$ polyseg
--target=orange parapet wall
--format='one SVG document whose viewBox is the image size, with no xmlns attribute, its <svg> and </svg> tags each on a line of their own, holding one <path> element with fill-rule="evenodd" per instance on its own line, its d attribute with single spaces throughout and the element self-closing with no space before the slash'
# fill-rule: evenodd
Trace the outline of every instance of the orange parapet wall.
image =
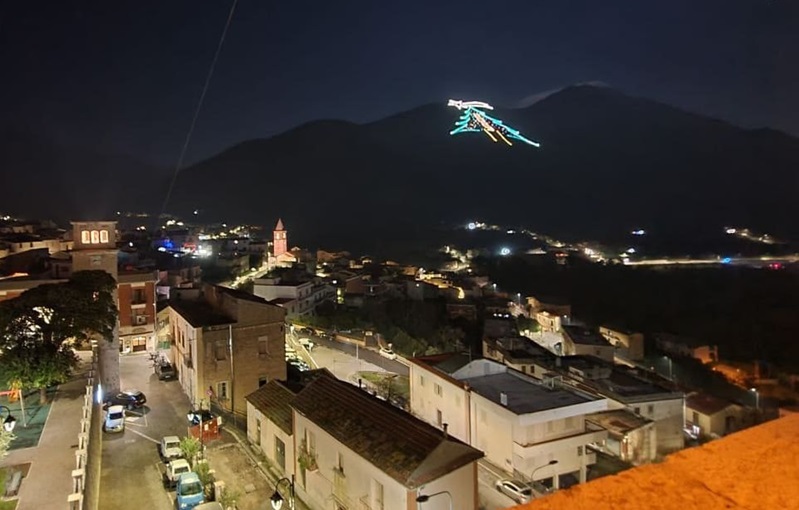
<svg viewBox="0 0 799 510">
<path fill-rule="evenodd" d="M 725 437 L 702 446 L 684 450 L 670 456 L 662 463 L 643 466 L 568 489 L 514 508 L 514 510 L 633 510 L 647 509 L 670 510 L 726 510 L 737 508 L 771 510 L 799 509 L 799 429 L 799 415 L 790 415 Z"/>
</svg>

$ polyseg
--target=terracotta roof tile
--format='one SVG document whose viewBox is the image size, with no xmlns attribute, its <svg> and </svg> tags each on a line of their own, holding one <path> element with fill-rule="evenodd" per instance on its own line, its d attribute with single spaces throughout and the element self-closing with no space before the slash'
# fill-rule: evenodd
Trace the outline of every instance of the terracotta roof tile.
<svg viewBox="0 0 799 510">
<path fill-rule="evenodd" d="M 298 394 L 291 404 L 294 409 L 382 471 L 411 490 L 483 457 L 483 453 L 451 437 L 445 437 L 443 432 L 350 384 L 328 377 L 319 377 Z"/>
<path fill-rule="evenodd" d="M 245 397 L 247 401 L 279 427 L 280 429 L 288 434 L 292 434 L 293 428 L 292 411 L 289 403 L 296 397 L 294 393 L 278 381 L 273 380 Z"/>
</svg>

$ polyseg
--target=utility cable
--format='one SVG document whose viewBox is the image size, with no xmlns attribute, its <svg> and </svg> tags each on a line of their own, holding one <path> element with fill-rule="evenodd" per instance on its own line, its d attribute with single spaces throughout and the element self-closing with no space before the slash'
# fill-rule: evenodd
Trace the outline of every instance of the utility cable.
<svg viewBox="0 0 799 510">
<path fill-rule="evenodd" d="M 239 0 L 233 0 L 231 8 L 212 61 L 197 105 L 184 143 L 161 209 L 160 213 L 156 219 L 158 225 L 161 217 L 165 214 L 168 203 L 179 173 L 182 168 L 185 156 L 188 148 L 211 80 L 227 33 L 230 26 L 238 1 Z"/>
</svg>

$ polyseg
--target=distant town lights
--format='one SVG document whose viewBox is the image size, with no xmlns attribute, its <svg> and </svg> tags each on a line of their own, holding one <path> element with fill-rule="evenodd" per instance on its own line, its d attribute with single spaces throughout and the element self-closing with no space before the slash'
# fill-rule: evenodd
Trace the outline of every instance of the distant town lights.
<svg viewBox="0 0 799 510">
<path fill-rule="evenodd" d="M 506 247 L 502 247 L 500 250 L 500 255 L 505 256 L 507 256 L 511 254 L 511 252 L 510 248 Z"/>
<path fill-rule="evenodd" d="M 631 247 L 626 250 L 627 253 L 632 254 L 636 253 L 636 249 Z"/>
<path fill-rule="evenodd" d="M 634 230 L 630 233 L 633 235 L 640 236 L 642 236 L 646 234 L 646 231 L 642 229 L 637 229 L 639 230 Z"/>
<path fill-rule="evenodd" d="M 468 222 L 467 228 L 470 230 L 474 230 L 477 228 L 477 224 L 474 222 L 470 222 L 469 224 Z"/>
</svg>

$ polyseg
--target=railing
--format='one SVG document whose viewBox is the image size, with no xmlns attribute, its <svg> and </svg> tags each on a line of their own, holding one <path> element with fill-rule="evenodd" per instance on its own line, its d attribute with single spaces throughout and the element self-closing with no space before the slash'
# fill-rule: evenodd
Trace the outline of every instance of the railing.
<svg viewBox="0 0 799 510">
<path fill-rule="evenodd" d="M 88 375 L 83 398 L 83 405 L 81 410 L 80 429 L 78 436 L 78 444 L 76 454 L 75 467 L 72 471 L 72 493 L 67 496 L 68 505 L 70 510 L 83 510 L 85 499 L 84 495 L 86 482 L 86 475 L 89 456 L 89 448 L 92 424 L 92 418 L 93 402 L 96 384 L 97 360 L 96 351 L 92 355 L 92 363 Z"/>
</svg>

